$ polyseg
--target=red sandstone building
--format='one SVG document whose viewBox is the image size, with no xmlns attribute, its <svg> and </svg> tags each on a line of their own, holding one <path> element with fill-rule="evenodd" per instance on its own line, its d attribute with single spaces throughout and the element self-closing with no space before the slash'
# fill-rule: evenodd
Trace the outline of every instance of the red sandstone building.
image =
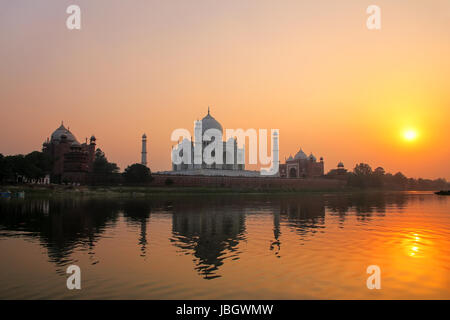
<svg viewBox="0 0 450 320">
<path fill-rule="evenodd" d="M 301 148 L 298 153 L 293 158 L 292 155 L 287 159 L 285 164 L 280 164 L 279 169 L 279 173 L 280 177 L 285 178 L 309 178 L 322 177 L 324 174 L 324 164 L 322 156 L 318 162 L 316 158 L 312 153 L 308 157 Z"/>
<path fill-rule="evenodd" d="M 93 172 L 93 164 L 95 156 L 96 142 L 96 138 L 91 136 L 89 145 L 86 137 L 86 143 L 80 144 L 72 133 L 62 125 L 52 133 L 51 138 L 46 140 L 43 145 L 43 152 L 51 156 L 53 163 L 53 168 L 51 174 L 51 181 L 56 183 L 67 182 L 84 183 L 86 182 L 88 173 Z"/>
</svg>

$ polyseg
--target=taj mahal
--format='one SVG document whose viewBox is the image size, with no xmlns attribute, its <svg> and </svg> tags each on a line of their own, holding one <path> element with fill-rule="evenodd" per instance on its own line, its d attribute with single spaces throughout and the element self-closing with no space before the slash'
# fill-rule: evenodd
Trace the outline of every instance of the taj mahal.
<svg viewBox="0 0 450 320">
<path fill-rule="evenodd" d="M 172 170 L 156 172 L 159 174 L 174 175 L 207 176 L 261 177 L 262 171 L 245 169 L 245 160 L 246 154 L 245 145 L 239 148 L 238 140 L 234 137 L 224 141 L 223 136 L 223 128 L 220 122 L 213 117 L 208 106 L 208 113 L 200 120 L 194 121 L 194 135 L 195 139 L 186 137 L 177 142 L 172 148 L 171 152 L 172 158 Z M 312 178 L 324 176 L 324 162 L 322 156 L 318 162 L 314 155 L 306 156 L 302 149 L 296 154 L 295 158 L 291 157 L 282 164 L 278 161 L 278 156 L 279 140 L 278 133 L 275 133 L 272 138 L 272 153 L 276 155 L 273 164 L 276 168 L 274 174 L 263 174 L 266 176 L 274 176 L 282 178 Z M 222 144 L 221 148 L 215 149 L 212 153 L 215 159 L 220 159 L 223 161 L 205 161 L 204 155 L 204 151 L 212 146 L 217 141 Z M 147 137 L 144 133 L 142 137 L 142 143 L 141 164 L 147 165 Z M 207 132 L 212 129 L 219 135 L 213 136 L 205 141 L 203 138 Z M 222 155 L 218 157 L 214 155 L 215 150 L 221 150 Z M 173 161 L 174 158 L 183 159 L 180 161 Z"/>
<path fill-rule="evenodd" d="M 183 159 L 180 164 L 172 162 L 172 171 L 160 172 L 165 174 L 186 175 L 228 176 L 242 176 L 253 177 L 261 175 L 259 171 L 245 170 L 245 145 L 240 149 L 236 138 L 230 138 L 226 141 L 223 141 L 223 127 L 211 114 L 208 106 L 208 113 L 202 120 L 194 122 L 194 135 L 195 139 L 184 138 L 172 147 L 172 159 L 179 157 Z M 214 143 L 216 138 L 223 145 L 218 149 L 222 150 L 221 161 L 214 162 L 208 164 L 204 158 L 204 151 Z M 219 133 L 218 137 L 211 136 L 211 140 L 206 141 L 197 137 L 204 137 L 206 132 L 211 132 L 211 129 Z M 184 154 L 185 150 L 191 150 L 189 155 Z M 196 148 L 202 152 L 194 152 Z M 216 157 L 213 150 L 212 152 L 214 157 Z"/>
</svg>

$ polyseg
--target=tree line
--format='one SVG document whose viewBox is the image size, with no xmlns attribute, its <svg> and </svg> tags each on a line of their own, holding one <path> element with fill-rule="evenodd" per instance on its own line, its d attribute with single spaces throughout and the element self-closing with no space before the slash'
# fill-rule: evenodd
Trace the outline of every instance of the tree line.
<svg viewBox="0 0 450 320">
<path fill-rule="evenodd" d="M 360 188 L 375 188 L 401 190 L 446 190 L 450 188 L 450 184 L 445 179 L 441 178 L 432 180 L 419 178 L 418 179 L 406 177 L 403 173 L 399 172 L 394 174 L 386 173 L 382 167 L 377 167 L 373 171 L 369 164 L 361 163 L 356 165 L 352 172 L 347 173 L 347 182 L 348 186 Z"/>
<path fill-rule="evenodd" d="M 407 177 L 399 171 L 396 174 L 386 173 L 382 167 L 377 167 L 373 171 L 369 164 L 361 163 L 356 165 L 352 172 L 347 172 L 347 185 L 351 187 L 360 188 L 372 188 L 396 190 L 446 190 L 450 189 L 450 184 L 443 178 L 433 180 L 420 178 L 416 179 Z M 24 177 L 37 180 L 44 177 L 52 171 L 53 163 L 52 158 L 47 154 L 38 151 L 34 151 L 25 155 L 18 155 L 4 156 L 0 153 L 0 183 L 13 183 L 17 182 L 19 177 Z M 95 152 L 95 156 L 93 164 L 93 173 L 102 175 L 121 174 L 125 183 L 136 184 L 146 183 L 152 180 L 151 172 L 149 168 L 140 164 L 133 164 L 127 167 L 123 173 L 119 173 L 120 170 L 116 163 L 109 162 L 104 152 L 98 148 Z"/>
<path fill-rule="evenodd" d="M 51 173 L 54 163 L 52 157 L 44 152 L 34 151 L 25 155 L 15 155 L 5 156 L 0 153 L 0 183 L 12 183 L 17 182 L 19 177 L 23 177 L 36 180 L 40 179 Z M 119 167 L 114 163 L 109 162 L 101 149 L 96 149 L 93 164 L 93 172 L 100 174 L 111 174 L 119 172 Z"/>
<path fill-rule="evenodd" d="M 53 164 L 52 158 L 48 155 L 38 151 L 34 151 L 26 155 L 18 155 L 4 156 L 0 153 L 0 182 L 16 182 L 19 176 L 30 178 L 28 179 L 38 179 L 42 178 L 51 171 Z"/>
<path fill-rule="evenodd" d="M 31 180 L 37 180 L 42 178 L 51 173 L 54 164 L 51 156 L 45 153 L 37 151 L 24 155 L 15 155 L 5 156 L 0 153 L 0 183 L 14 183 L 18 182 L 20 177 L 24 177 Z M 116 163 L 109 162 L 104 152 L 98 147 L 95 152 L 95 157 L 93 163 L 93 173 L 102 176 L 106 176 L 116 174 L 121 174 L 125 182 L 135 184 L 145 183 L 152 180 L 150 169 L 143 165 L 139 164 L 135 164 L 128 166 L 122 174 Z"/>
</svg>

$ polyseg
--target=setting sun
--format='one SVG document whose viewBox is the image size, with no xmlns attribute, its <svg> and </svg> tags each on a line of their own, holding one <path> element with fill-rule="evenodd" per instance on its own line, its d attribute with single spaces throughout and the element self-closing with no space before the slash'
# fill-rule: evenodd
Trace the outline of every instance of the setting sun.
<svg viewBox="0 0 450 320">
<path fill-rule="evenodd" d="M 418 135 L 417 131 L 413 130 L 409 129 L 411 130 L 408 130 L 404 131 L 403 135 L 404 139 L 408 141 L 412 141 L 416 139 Z"/>
</svg>

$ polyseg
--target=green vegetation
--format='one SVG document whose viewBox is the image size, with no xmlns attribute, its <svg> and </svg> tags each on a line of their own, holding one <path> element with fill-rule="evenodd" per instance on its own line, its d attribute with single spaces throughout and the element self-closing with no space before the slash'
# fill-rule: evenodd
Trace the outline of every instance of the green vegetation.
<svg viewBox="0 0 450 320">
<path fill-rule="evenodd" d="M 118 173 L 119 171 L 119 167 L 115 164 L 117 163 L 109 163 L 107 159 L 104 152 L 99 148 L 97 148 L 95 152 L 95 158 L 93 164 L 93 169 L 94 173 L 100 173 L 105 174 Z"/>
<path fill-rule="evenodd" d="M 152 181 L 152 179 L 151 172 L 149 168 L 141 164 L 136 163 L 126 168 L 123 174 L 126 183 L 129 184 L 143 184 Z"/>
<path fill-rule="evenodd" d="M 348 173 L 347 185 L 350 187 L 362 188 L 363 189 L 372 188 L 394 190 L 437 190 L 449 188 L 449 183 L 444 179 L 436 179 L 434 180 L 418 178 L 420 179 L 408 178 L 400 172 L 395 174 L 385 173 L 385 170 L 381 166 L 372 171 L 371 167 L 367 164 L 361 163 L 356 165 L 353 172 Z"/>
<path fill-rule="evenodd" d="M 38 151 L 34 151 L 26 155 L 22 155 L 4 156 L 0 154 L 0 183 L 16 182 L 21 177 L 26 177 L 30 179 L 36 179 L 43 178 L 52 169 L 52 159 L 48 155 Z"/>
<path fill-rule="evenodd" d="M 273 194 L 296 194 L 315 193 L 352 191 L 347 189 L 331 190 L 304 189 L 300 190 L 292 188 L 277 189 L 271 188 L 236 188 L 214 187 L 164 187 L 132 186 L 128 185 L 116 186 L 87 186 L 53 185 L 16 185 L 12 186 L 6 186 L 2 189 L 14 192 L 25 191 L 27 198 L 32 197 L 78 197 L 121 198 L 139 198 L 154 197 L 203 196 L 209 196 L 230 194 L 231 195 L 246 194 L 244 195 Z"/>
</svg>

